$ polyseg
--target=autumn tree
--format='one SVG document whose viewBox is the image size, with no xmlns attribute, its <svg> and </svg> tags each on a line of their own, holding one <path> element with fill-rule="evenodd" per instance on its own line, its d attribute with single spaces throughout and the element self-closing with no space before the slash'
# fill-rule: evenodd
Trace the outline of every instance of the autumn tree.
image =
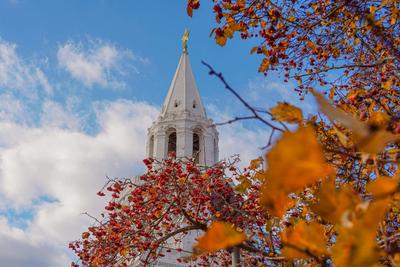
<svg viewBox="0 0 400 267">
<path fill-rule="evenodd" d="M 195 231 L 194 237 L 198 237 L 198 231 L 203 232 L 211 225 L 211 234 L 202 238 L 194 249 L 194 255 L 200 255 L 197 259 L 191 255 L 191 251 L 181 254 L 185 256 L 177 260 L 192 262 L 198 266 L 208 266 L 212 263 L 224 266 L 229 264 L 231 260 L 229 250 L 217 251 L 222 247 L 240 244 L 244 261 L 281 261 L 280 257 L 274 256 L 274 237 L 265 229 L 265 223 L 268 219 L 268 214 L 264 212 L 258 202 L 261 184 L 259 175 L 262 171 L 261 159 L 254 160 L 249 168 L 241 173 L 235 166 L 237 157 L 230 162 L 221 162 L 212 167 L 207 168 L 199 167 L 191 160 L 170 158 L 159 162 L 150 159 L 144 160 L 148 171 L 137 179 L 111 180 L 98 195 L 104 196 L 108 193 L 111 200 L 105 208 L 105 212 L 97 223 L 82 234 L 82 239 L 71 243 L 70 246 L 80 258 L 83 266 L 128 266 L 134 263 L 144 265 L 148 265 L 163 257 L 167 253 L 182 253 L 180 243 L 185 236 L 190 237 L 190 232 Z M 252 256 L 256 251 L 261 257 Z M 269 249 L 265 249 L 266 244 Z"/>
<path fill-rule="evenodd" d="M 314 98 L 319 107 L 320 113 L 305 117 L 300 109 L 288 103 L 290 98 L 266 110 L 254 107 L 235 91 L 222 74 L 206 63 L 210 75 L 215 76 L 251 113 L 228 121 L 256 119 L 271 129 L 263 165 L 260 159 L 254 160 L 250 167 L 241 172 L 231 163 L 223 162 L 204 170 L 189 161 L 169 159 L 157 165 L 161 169 L 154 169 L 152 162 L 146 162 L 149 170 L 141 178 L 141 184 L 136 184 L 131 180 L 110 182 L 109 190 L 113 196 L 103 220 L 82 235 L 82 240 L 70 243 L 84 265 L 103 266 L 128 264 L 137 257 L 145 264 L 160 258 L 170 238 L 194 230 L 207 231 L 198 240 L 192 255 L 193 265 L 208 266 L 211 262 L 224 266 L 230 265 L 229 250 L 239 246 L 243 266 L 400 266 L 400 226 L 399 159 L 400 119 L 399 102 L 400 18 L 399 1 L 312 0 L 308 1 L 284 0 L 213 0 L 216 24 L 211 33 L 221 47 L 233 36 L 259 44 L 249 51 L 260 58 L 259 71 L 267 77 L 273 72 L 279 73 L 284 81 L 295 80 L 294 97 Z M 200 0 L 188 0 L 187 11 L 191 17 L 200 6 Z M 178 225 L 173 218 L 178 218 L 184 222 Z"/>
</svg>

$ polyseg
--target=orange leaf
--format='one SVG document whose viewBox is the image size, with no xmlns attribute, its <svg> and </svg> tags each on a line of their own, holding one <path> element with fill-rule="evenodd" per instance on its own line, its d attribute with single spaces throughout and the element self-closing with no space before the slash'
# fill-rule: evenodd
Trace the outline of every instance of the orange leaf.
<svg viewBox="0 0 400 267">
<path fill-rule="evenodd" d="M 321 146 L 317 140 L 314 130 L 310 127 L 299 127 L 296 132 L 285 132 L 281 138 L 267 155 L 268 168 L 266 172 L 266 176 L 267 180 L 265 184 L 268 188 L 268 184 L 276 184 L 278 188 L 288 193 L 298 191 L 308 185 L 312 184 L 321 178 L 331 175 L 333 170 L 330 166 L 326 164 L 323 152 Z"/>
<path fill-rule="evenodd" d="M 315 50 L 316 48 L 315 42 L 314 44 L 312 41 L 310 41 L 307 43 L 307 47 L 311 50 Z"/>
<path fill-rule="evenodd" d="M 301 221 L 293 227 L 285 229 L 285 231 L 281 234 L 284 245 L 282 253 L 285 257 L 293 259 L 298 258 L 309 258 L 311 253 L 314 256 L 320 256 L 327 255 L 326 245 L 327 239 L 325 235 L 325 231 L 323 226 L 315 222 L 308 223 Z"/>
<path fill-rule="evenodd" d="M 268 59 L 264 58 L 260 66 L 258 71 L 260 72 L 264 72 L 268 70 L 269 69 L 270 61 Z"/>
<path fill-rule="evenodd" d="M 288 194 L 286 194 L 278 189 L 274 189 L 269 188 L 262 190 L 262 196 L 260 200 L 261 205 L 267 210 L 269 214 L 273 216 L 282 217 L 288 209 L 292 207 L 294 205 L 294 201 L 293 200 L 288 198 Z"/>
<path fill-rule="evenodd" d="M 223 46 L 226 44 L 227 38 L 224 34 L 220 35 L 217 35 L 216 33 L 216 41 L 218 45 Z"/>
<path fill-rule="evenodd" d="M 213 252 L 222 249 L 234 246 L 239 244 L 246 240 L 246 234 L 239 232 L 235 229 L 235 226 L 229 223 L 218 221 L 214 221 L 204 235 L 200 237 L 197 243 L 194 248 L 196 253 L 202 253 Z"/>
<path fill-rule="evenodd" d="M 224 34 L 229 38 L 231 39 L 231 37 L 232 39 L 235 32 L 235 28 L 233 24 L 233 26 L 229 26 L 229 24 L 224 30 Z"/>
<path fill-rule="evenodd" d="M 339 227 L 337 240 L 332 250 L 333 262 L 336 266 L 346 267 L 361 266 L 365 267 L 376 266 L 380 256 L 379 250 L 377 246 L 376 239 L 378 225 L 384 218 L 390 200 L 388 198 L 372 203 L 362 216 L 356 218 L 352 227 Z"/>
<path fill-rule="evenodd" d="M 240 176 L 239 178 L 240 182 L 240 184 L 239 184 L 235 187 L 235 191 L 242 193 L 244 193 L 252 184 L 250 180 L 244 176 Z"/>
<path fill-rule="evenodd" d="M 259 47 L 257 46 L 253 47 L 250 51 L 250 54 L 253 54 L 258 51 Z"/>
<path fill-rule="evenodd" d="M 193 9 L 189 4 L 187 7 L 187 13 L 191 18 L 193 14 Z"/>
<path fill-rule="evenodd" d="M 387 144 L 395 141 L 400 140 L 400 134 L 395 135 L 385 130 L 384 128 L 380 129 L 375 127 L 371 124 L 367 122 L 362 122 L 353 116 L 339 109 L 334 107 L 319 93 L 312 91 L 319 104 L 321 111 L 327 116 L 330 121 L 334 124 L 335 121 L 341 124 L 347 128 L 352 131 L 355 147 L 358 151 L 369 154 L 376 154 L 384 150 Z"/>
<path fill-rule="evenodd" d="M 263 161 L 262 157 L 259 157 L 259 158 L 251 160 L 250 163 L 249 169 L 254 170 L 258 168 L 259 168 Z"/>
<path fill-rule="evenodd" d="M 90 235 L 90 233 L 88 232 L 83 232 L 82 235 L 82 239 L 87 239 Z"/>
<path fill-rule="evenodd" d="M 398 186 L 398 181 L 396 178 L 384 177 L 379 177 L 374 181 L 370 182 L 367 186 L 367 190 L 375 196 L 379 196 L 391 194 L 395 192 Z"/>
<path fill-rule="evenodd" d="M 372 111 L 370 115 L 370 117 L 368 122 L 381 126 L 386 126 L 390 120 L 390 117 L 385 113 L 384 112 Z"/>
<path fill-rule="evenodd" d="M 347 220 L 344 217 L 346 211 L 350 212 L 360 201 L 357 195 L 354 194 L 348 187 L 340 188 L 340 190 L 336 188 L 333 179 L 328 179 L 322 183 L 320 188 L 316 195 L 319 200 L 315 203 L 310 205 L 311 210 L 319 215 L 325 220 L 332 223 L 346 223 L 342 220 Z"/>
<path fill-rule="evenodd" d="M 276 106 L 271 109 L 271 111 L 273 118 L 279 121 L 291 123 L 301 123 L 303 119 L 303 117 L 301 109 L 285 102 L 279 102 Z"/>
<path fill-rule="evenodd" d="M 367 153 L 372 154 L 376 154 L 381 152 L 386 148 L 387 144 L 400 140 L 400 134 L 395 135 L 389 132 L 384 129 L 381 129 L 376 131 L 372 130 L 369 135 L 363 138 L 355 138 L 356 143 L 355 145 L 358 151 Z"/>
<path fill-rule="evenodd" d="M 287 198 L 288 193 L 295 192 L 302 189 L 308 185 L 315 183 L 319 179 L 330 175 L 334 172 L 330 166 L 326 164 L 321 147 L 312 128 L 308 127 L 300 127 L 296 132 L 285 132 L 281 138 L 267 155 L 268 168 L 265 173 L 264 178 L 264 182 L 261 191 L 261 198 L 260 202 L 272 215 L 281 216 L 290 205 L 293 202 Z"/>
</svg>

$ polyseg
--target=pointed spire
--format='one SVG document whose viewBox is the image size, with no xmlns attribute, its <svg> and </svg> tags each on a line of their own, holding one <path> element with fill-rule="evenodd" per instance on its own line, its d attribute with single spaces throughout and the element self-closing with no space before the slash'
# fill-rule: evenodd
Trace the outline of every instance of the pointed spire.
<svg viewBox="0 0 400 267">
<path fill-rule="evenodd" d="M 171 84 L 166 98 L 163 107 L 161 114 L 163 116 L 169 114 L 187 112 L 191 115 L 200 116 L 206 119 L 206 115 L 194 77 L 189 59 L 187 52 L 187 41 L 189 33 L 186 30 L 183 39 L 182 37 L 184 49 Z"/>
</svg>

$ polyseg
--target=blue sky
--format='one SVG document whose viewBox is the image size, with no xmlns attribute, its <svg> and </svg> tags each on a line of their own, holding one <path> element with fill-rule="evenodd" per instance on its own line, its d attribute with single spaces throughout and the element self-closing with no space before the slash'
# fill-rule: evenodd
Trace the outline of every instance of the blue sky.
<svg viewBox="0 0 400 267">
<path fill-rule="evenodd" d="M 200 61 L 204 60 L 223 72 L 229 83 L 257 107 L 271 108 L 276 101 L 285 101 L 302 106 L 307 113 L 313 109 L 309 101 L 303 103 L 296 98 L 287 84 L 283 84 L 277 75 L 266 78 L 257 72 L 260 58 L 248 54 L 253 44 L 235 39 L 221 49 L 209 35 L 214 22 L 210 1 L 203 1 L 201 9 L 190 19 L 186 14 L 185 0 L 156 0 L 152 1 L 104 0 L 0 0 L 0 266 L 25 266 L 69 266 L 72 254 L 66 249 L 68 241 L 78 238 L 80 234 L 92 221 L 80 213 L 100 214 L 105 201 L 94 196 L 103 185 L 106 177 L 128 177 L 142 172 L 147 128 L 156 117 L 168 89 L 182 50 L 181 37 L 186 27 L 190 29 L 189 53 L 195 77 L 208 113 L 217 122 L 245 113 L 243 107 L 226 91 L 215 77 L 210 77 Z M 238 123 L 219 128 L 221 158 L 240 152 L 244 164 L 263 153 L 259 148 L 267 142 L 269 130 L 256 123 Z"/>
<path fill-rule="evenodd" d="M 221 94 L 219 84 L 208 77 L 204 67 L 200 63 L 201 59 L 209 62 L 229 76 L 231 82 L 239 87 L 245 87 L 248 77 L 255 77 L 259 58 L 249 56 L 250 43 L 242 42 L 233 42 L 222 48 L 216 45 L 214 41 L 209 36 L 213 21 L 213 16 L 206 0 L 201 9 L 195 13 L 192 19 L 187 16 L 185 10 L 185 4 L 181 0 L 161 1 L 80 1 L 76 0 L 68 1 L 37 1 L 15 0 L 1 2 L 1 11 L 0 30 L 2 38 L 9 42 L 16 43 L 18 52 L 22 57 L 40 60 L 47 58 L 49 65 L 47 71 L 53 80 L 62 79 L 65 74 L 54 68 L 56 61 L 56 52 L 58 47 L 68 41 L 79 42 L 86 42 L 98 39 L 112 44 L 122 49 L 132 50 L 135 55 L 148 59 L 150 64 L 138 66 L 140 77 L 131 73 L 127 78 L 129 85 L 129 90 L 114 91 L 106 90 L 90 90 L 87 97 L 91 99 L 116 99 L 121 97 L 126 98 L 144 100 L 160 104 L 175 68 L 181 51 L 180 37 L 186 27 L 191 30 L 190 53 L 192 63 L 203 97 L 213 99 Z"/>
</svg>

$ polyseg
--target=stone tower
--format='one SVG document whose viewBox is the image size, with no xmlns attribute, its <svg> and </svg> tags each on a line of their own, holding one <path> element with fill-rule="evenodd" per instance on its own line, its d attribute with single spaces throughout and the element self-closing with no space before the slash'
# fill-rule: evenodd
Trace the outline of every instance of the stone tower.
<svg viewBox="0 0 400 267">
<path fill-rule="evenodd" d="M 176 157 L 183 157 L 194 158 L 199 165 L 210 166 L 218 161 L 218 133 L 211 119 L 208 119 L 194 78 L 187 50 L 187 33 L 185 33 L 183 40 L 183 51 L 162 108 L 160 115 L 148 130 L 147 151 L 147 157 L 159 159 L 165 158 L 171 153 L 175 153 Z"/>
</svg>

